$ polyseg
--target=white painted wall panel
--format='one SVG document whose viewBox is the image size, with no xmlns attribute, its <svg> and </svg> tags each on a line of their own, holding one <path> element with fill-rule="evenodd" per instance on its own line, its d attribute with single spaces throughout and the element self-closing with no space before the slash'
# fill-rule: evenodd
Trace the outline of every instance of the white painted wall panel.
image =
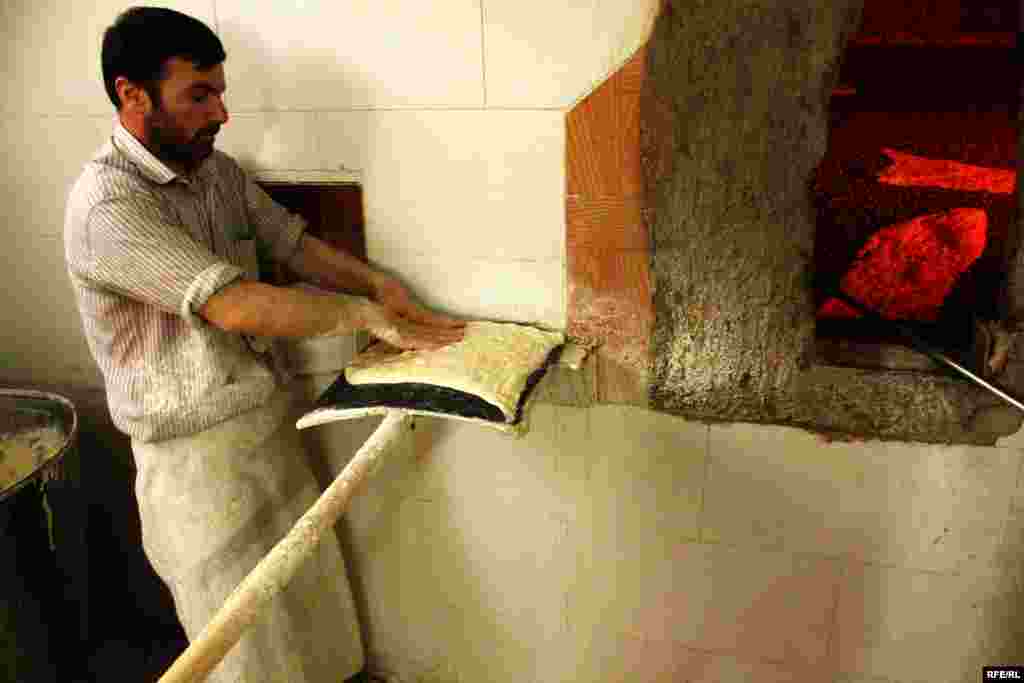
<svg viewBox="0 0 1024 683">
<path fill-rule="evenodd" d="M 489 107 L 540 107 L 569 109 L 617 70 L 647 39 L 660 3 L 656 0 L 569 0 L 554 3 L 541 0 L 482 0 L 484 4 L 484 32 L 487 102 Z"/>
<path fill-rule="evenodd" d="M 564 258 L 565 134 L 564 116 L 558 112 L 526 111 L 391 111 L 321 113 L 318 135 L 327 168 L 357 168 L 364 182 L 368 250 L 399 249 L 430 253 L 456 267 L 467 258 L 552 260 Z"/>
<path fill-rule="evenodd" d="M 478 0 L 440 0 L 428 2 L 385 0 L 275 2 L 271 0 L 217 0 L 220 34 L 228 54 L 226 65 L 230 105 L 239 111 L 268 110 L 329 110 L 355 108 L 456 107 L 481 106 L 483 98 L 481 19 Z"/>
</svg>

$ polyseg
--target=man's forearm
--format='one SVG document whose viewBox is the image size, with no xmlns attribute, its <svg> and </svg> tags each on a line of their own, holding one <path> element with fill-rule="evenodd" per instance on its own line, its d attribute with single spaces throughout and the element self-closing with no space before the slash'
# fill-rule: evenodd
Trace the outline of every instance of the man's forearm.
<svg viewBox="0 0 1024 683">
<path fill-rule="evenodd" d="M 380 321 L 380 317 L 375 311 L 376 304 L 358 295 L 313 293 L 296 288 L 277 287 L 263 283 L 240 280 L 225 287 L 211 297 L 198 313 L 209 322 L 226 331 L 268 337 L 303 338 L 331 334 L 344 334 L 363 329 L 373 329 Z"/>
<path fill-rule="evenodd" d="M 308 234 L 303 234 L 299 247 L 288 264 L 295 273 L 305 280 L 322 288 L 368 297 L 373 297 L 375 281 L 378 273 L 360 260 L 340 249 L 336 249 L 327 243 Z"/>
</svg>

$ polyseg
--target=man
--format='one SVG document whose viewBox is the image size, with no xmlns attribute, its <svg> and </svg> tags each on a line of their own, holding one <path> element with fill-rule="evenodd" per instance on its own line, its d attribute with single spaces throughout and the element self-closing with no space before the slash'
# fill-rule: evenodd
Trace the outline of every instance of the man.
<svg viewBox="0 0 1024 683">
<path fill-rule="evenodd" d="M 102 65 L 105 87 L 119 117 L 112 136 L 87 165 L 69 194 L 65 226 L 65 254 L 90 350 L 103 373 L 113 422 L 131 438 L 145 552 L 174 596 L 176 610 L 190 640 L 195 638 L 235 587 L 320 495 L 290 416 L 296 405 L 288 389 L 291 376 L 267 338 L 350 334 L 362 328 L 402 349 L 437 348 L 461 340 L 465 324 L 420 308 L 400 282 L 304 233 L 305 221 L 272 201 L 229 156 L 214 150 L 214 137 L 227 121 L 223 44 L 203 22 L 171 10 L 135 7 L 121 14 L 103 36 Z M 323 683 L 368 679 L 343 560 L 335 537 L 323 539 L 317 552 L 215 670 L 209 681 Z M 257 244 L 305 280 L 334 293 L 327 295 L 258 283 Z"/>
</svg>

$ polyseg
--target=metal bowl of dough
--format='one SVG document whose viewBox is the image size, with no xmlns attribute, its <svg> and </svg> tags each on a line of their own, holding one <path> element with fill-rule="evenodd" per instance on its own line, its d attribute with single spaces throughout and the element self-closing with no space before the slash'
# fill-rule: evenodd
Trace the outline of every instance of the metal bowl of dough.
<svg viewBox="0 0 1024 683">
<path fill-rule="evenodd" d="M 61 440 L 40 452 L 31 465 L 19 467 L 12 482 L 8 476 L 0 484 L 0 504 L 28 485 L 41 479 L 60 476 L 62 463 L 68 453 L 74 449 L 78 434 L 78 416 L 73 404 L 69 399 L 54 393 L 23 389 L 0 389 L 0 449 L 6 441 L 37 430 L 53 427 L 61 433 Z"/>
</svg>

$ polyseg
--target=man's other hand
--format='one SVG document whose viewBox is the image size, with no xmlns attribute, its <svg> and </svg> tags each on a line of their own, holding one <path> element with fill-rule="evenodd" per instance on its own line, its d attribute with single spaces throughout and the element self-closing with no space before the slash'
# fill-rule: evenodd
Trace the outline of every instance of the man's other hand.
<svg viewBox="0 0 1024 683">
<path fill-rule="evenodd" d="M 433 350 L 462 341 L 465 332 L 464 326 L 445 326 L 420 322 L 401 315 L 385 305 L 367 300 L 366 328 L 370 333 L 391 345 L 406 350 L 424 349 Z"/>
<path fill-rule="evenodd" d="M 398 279 L 383 273 L 378 273 L 374 281 L 372 298 L 395 314 L 413 323 L 429 327 L 464 329 L 465 321 L 432 312 L 416 303 L 408 290 Z"/>
</svg>

